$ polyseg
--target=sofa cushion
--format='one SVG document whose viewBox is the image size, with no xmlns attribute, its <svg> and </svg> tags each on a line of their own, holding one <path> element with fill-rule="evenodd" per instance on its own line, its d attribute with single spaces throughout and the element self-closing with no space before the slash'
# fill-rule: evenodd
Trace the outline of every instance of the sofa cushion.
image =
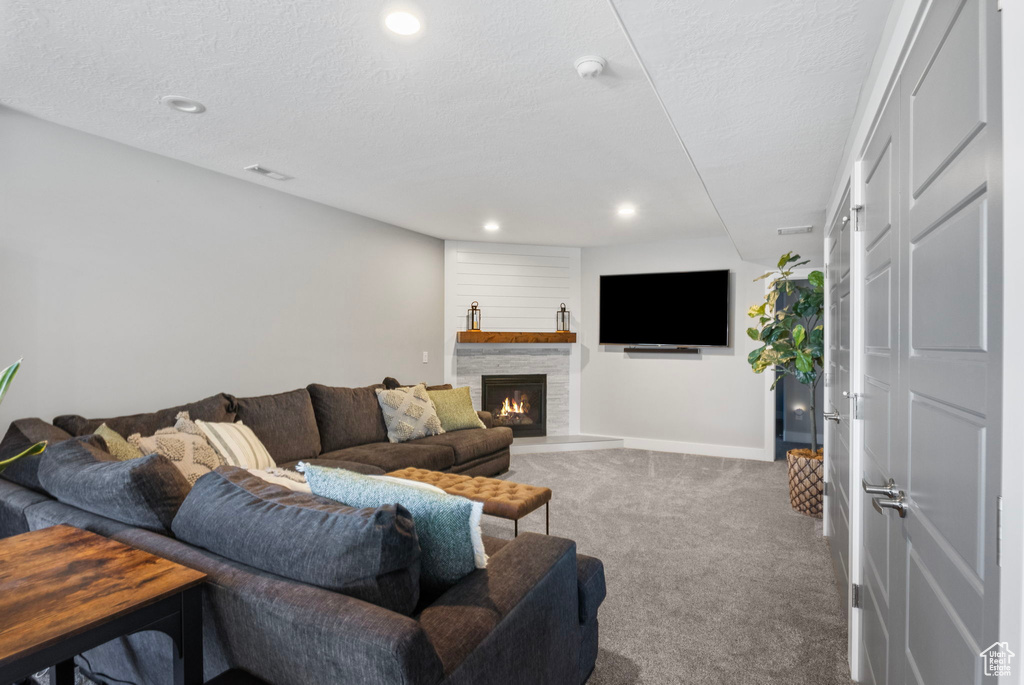
<svg viewBox="0 0 1024 685">
<path fill-rule="evenodd" d="M 347 448 L 322 455 L 322 458 L 330 458 L 372 465 L 388 471 L 392 471 L 412 466 L 425 469 L 442 471 L 451 468 L 455 463 L 454 449 L 446 445 L 417 444 L 422 441 L 416 441 L 412 443 L 376 443 Z"/>
<path fill-rule="evenodd" d="M 392 377 L 387 377 L 382 381 L 382 385 L 389 390 L 401 387 L 412 387 L 417 384 L 402 384 L 396 379 Z M 452 384 L 431 385 L 427 385 L 424 381 L 423 385 L 425 385 L 428 391 L 435 390 L 449 390 L 453 388 Z"/>
<path fill-rule="evenodd" d="M 0 538 L 6 538 L 26 532 L 30 530 L 29 524 L 26 516 L 26 511 L 29 507 L 44 502 L 53 501 L 46 495 L 0 478 Z"/>
<path fill-rule="evenodd" d="M 168 532 L 173 518 L 191 487 L 179 470 L 165 456 L 153 454 L 127 461 L 118 461 L 97 446 L 101 439 L 95 436 L 86 436 L 62 442 L 46 450 L 46 458 L 40 462 L 38 475 L 41 484 L 50 495 L 59 501 L 126 524 L 159 532 Z"/>
<path fill-rule="evenodd" d="M 213 422 L 234 422 L 235 416 L 230 397 L 224 394 L 218 394 L 195 402 L 149 413 L 101 419 L 87 419 L 77 415 L 64 415 L 56 417 L 52 423 L 74 436 L 80 436 L 94 433 L 101 424 L 106 423 L 108 427 L 124 436 L 139 433 L 144 436 L 153 435 L 157 430 L 172 426 L 178 413 L 187 410 L 193 420 L 203 420 Z"/>
<path fill-rule="evenodd" d="M 48 450 L 58 443 L 68 440 L 72 437 L 69 433 L 38 418 L 27 418 L 13 421 L 0 444 L 0 461 L 11 458 L 40 441 L 48 441 Z M 40 492 L 45 491 L 38 478 L 39 463 L 47 452 L 41 454 L 24 457 L 10 464 L 3 470 L 2 477 L 21 486 Z"/>
<path fill-rule="evenodd" d="M 264 445 L 276 463 L 314 458 L 321 453 L 321 444 L 317 423 L 309 393 L 304 387 L 290 392 L 247 398 L 234 398 L 236 417 L 252 430 Z"/>
<path fill-rule="evenodd" d="M 513 440 L 513 435 L 511 429 L 507 427 L 465 430 L 422 438 L 410 442 L 409 445 L 422 446 L 447 446 L 453 449 L 456 464 L 463 464 L 484 456 L 501 450 L 511 445 Z"/>
<path fill-rule="evenodd" d="M 319 432 L 322 452 L 329 452 L 359 445 L 388 441 L 387 430 L 378 402 L 375 390 L 383 386 L 379 385 L 355 388 L 332 387 L 316 384 L 307 387 L 311 398 Z"/>
<path fill-rule="evenodd" d="M 333 455 L 339 454 L 331 452 L 315 459 L 300 460 L 304 463 L 332 468 L 341 468 L 368 475 L 385 475 L 384 469 L 370 464 L 347 461 L 342 458 L 334 458 Z M 300 461 L 282 463 L 278 466 L 284 469 L 295 470 Z"/>
<path fill-rule="evenodd" d="M 282 576 L 358 598 L 404 614 L 411 613 L 419 597 L 420 551 L 413 519 L 407 510 L 395 504 L 359 509 L 266 482 L 242 469 L 226 466 L 199 479 L 173 520 L 173 532 L 182 540 L 228 558 Z"/>
</svg>

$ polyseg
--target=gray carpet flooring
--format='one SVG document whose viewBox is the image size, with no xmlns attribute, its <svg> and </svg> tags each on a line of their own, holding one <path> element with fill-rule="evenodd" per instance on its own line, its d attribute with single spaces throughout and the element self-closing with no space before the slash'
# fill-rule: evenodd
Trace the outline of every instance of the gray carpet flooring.
<svg viewBox="0 0 1024 685">
<path fill-rule="evenodd" d="M 795 513 L 788 504 L 786 464 L 620 449 L 513 456 L 511 469 L 503 479 L 552 487 L 552 534 L 576 540 L 580 552 L 603 559 L 609 595 L 600 610 L 600 654 L 590 685 L 743 684 L 827 685 L 851 683 L 846 661 L 846 626 L 840 610 L 827 544 L 821 533 L 821 522 Z M 500 537 L 512 537 L 511 523 L 485 516 L 484 533 Z M 520 531 L 544 532 L 544 515 L 540 510 L 520 522 Z"/>
</svg>

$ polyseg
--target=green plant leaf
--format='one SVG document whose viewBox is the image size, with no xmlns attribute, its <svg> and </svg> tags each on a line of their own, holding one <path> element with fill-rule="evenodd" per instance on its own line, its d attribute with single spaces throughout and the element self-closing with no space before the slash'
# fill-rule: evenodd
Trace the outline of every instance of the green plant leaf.
<svg viewBox="0 0 1024 685">
<path fill-rule="evenodd" d="M 795 363 L 797 370 L 806 373 L 813 372 L 813 362 L 810 354 L 803 350 L 796 350 L 796 359 Z"/>
<path fill-rule="evenodd" d="M 775 272 L 769 272 L 762 275 L 757 278 L 755 278 L 753 282 L 757 282 L 763 280 L 772 276 Z"/>
<path fill-rule="evenodd" d="M 756 364 L 763 352 L 767 349 L 766 346 L 761 346 L 751 352 L 748 356 L 748 361 L 751 365 Z"/>
<path fill-rule="evenodd" d="M 747 329 L 748 338 L 749 336 L 753 340 L 759 340 L 759 331 L 755 328 L 752 327 Z"/>
<path fill-rule="evenodd" d="M 765 311 L 766 303 L 762 303 L 761 305 L 756 305 L 751 307 L 748 311 L 748 317 L 753 318 L 757 316 L 764 315 Z"/>
<path fill-rule="evenodd" d="M 823 288 L 824 284 L 824 275 L 822 271 L 815 270 L 808 275 L 808 279 L 812 286 L 816 288 Z"/>
<path fill-rule="evenodd" d="M 812 386 L 820 374 L 814 371 L 808 372 L 796 371 L 796 379 L 802 384 Z"/>
<path fill-rule="evenodd" d="M 20 359 L 0 372 L 0 401 L 1 403 L 20 367 L 22 359 Z"/>
<path fill-rule="evenodd" d="M 778 269 L 782 269 L 791 261 L 793 261 L 791 255 L 792 255 L 791 251 L 781 256 L 777 264 Z"/>
<path fill-rule="evenodd" d="M 806 337 L 806 330 L 802 324 L 798 324 L 793 327 L 792 332 L 793 341 L 794 345 L 799 346 L 803 343 Z"/>
<path fill-rule="evenodd" d="M 0 461 L 0 473 L 9 465 L 20 458 L 36 455 L 41 453 L 46 449 L 48 442 L 46 441 L 41 441 L 31 446 L 22 452 L 12 457 L 2 461 Z"/>
</svg>

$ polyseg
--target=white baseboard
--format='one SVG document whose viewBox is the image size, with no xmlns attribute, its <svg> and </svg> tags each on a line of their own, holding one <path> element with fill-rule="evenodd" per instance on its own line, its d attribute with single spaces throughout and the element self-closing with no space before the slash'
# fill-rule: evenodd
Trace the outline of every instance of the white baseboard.
<svg viewBox="0 0 1024 685">
<path fill-rule="evenodd" d="M 588 450 L 625 448 L 624 440 L 611 438 L 603 441 L 586 441 L 567 443 L 529 444 L 518 444 L 514 442 L 510 447 L 510 455 L 518 455 L 557 452 L 582 451 Z"/>
<path fill-rule="evenodd" d="M 622 437 L 625 448 L 655 451 L 741 459 L 761 461 L 774 461 L 774 445 L 769 449 L 716 444 L 709 444 L 631 437 Z"/>
</svg>

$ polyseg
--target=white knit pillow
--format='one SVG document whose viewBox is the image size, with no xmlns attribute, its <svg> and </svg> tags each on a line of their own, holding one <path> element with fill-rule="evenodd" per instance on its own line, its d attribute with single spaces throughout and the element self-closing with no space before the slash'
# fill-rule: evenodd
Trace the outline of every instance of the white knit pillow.
<svg viewBox="0 0 1024 685">
<path fill-rule="evenodd" d="M 197 420 L 193 422 L 199 427 L 214 450 L 225 460 L 226 464 L 248 469 L 264 469 L 276 467 L 276 463 L 252 430 L 240 421 L 233 423 L 213 423 Z"/>
<path fill-rule="evenodd" d="M 170 460 L 184 476 L 190 485 L 194 485 L 198 478 L 224 464 L 223 458 L 212 448 L 203 434 L 195 429 L 195 424 L 189 420 L 188 411 L 177 414 L 175 426 L 159 430 L 151 437 L 142 437 L 138 432 L 128 437 L 127 442 L 144 454 L 158 453 Z"/>
<path fill-rule="evenodd" d="M 387 428 L 389 441 L 393 443 L 397 443 L 433 435 L 445 433 L 434 406 L 426 390 L 425 383 L 411 387 L 400 387 L 392 390 L 376 389 L 377 396 Z"/>
</svg>

